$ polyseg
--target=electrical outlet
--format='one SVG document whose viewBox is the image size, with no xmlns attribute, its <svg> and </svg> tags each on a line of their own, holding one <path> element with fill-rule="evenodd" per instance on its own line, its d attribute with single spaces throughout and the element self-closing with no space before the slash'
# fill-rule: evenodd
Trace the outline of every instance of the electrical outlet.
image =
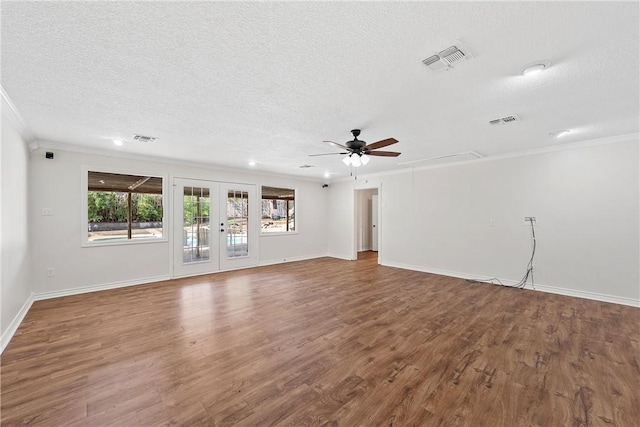
<svg viewBox="0 0 640 427">
<path fill-rule="evenodd" d="M 44 216 L 52 216 L 53 214 L 53 209 L 51 208 L 46 208 L 46 207 L 41 209 L 41 215 Z"/>
<path fill-rule="evenodd" d="M 534 226 L 537 225 L 537 218 L 534 216 L 525 216 L 523 220 L 523 225 L 526 226 L 530 226 L 533 224 Z"/>
<path fill-rule="evenodd" d="M 56 269 L 54 268 L 47 268 L 46 275 L 47 277 L 51 277 L 55 276 L 56 272 Z"/>
<path fill-rule="evenodd" d="M 490 219 L 489 222 L 489 226 L 492 227 L 496 227 L 496 223 L 495 219 Z"/>
</svg>

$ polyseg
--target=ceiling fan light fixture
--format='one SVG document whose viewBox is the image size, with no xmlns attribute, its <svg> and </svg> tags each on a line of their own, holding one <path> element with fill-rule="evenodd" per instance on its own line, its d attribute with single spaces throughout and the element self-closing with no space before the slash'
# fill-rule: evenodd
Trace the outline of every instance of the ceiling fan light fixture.
<svg viewBox="0 0 640 427">
<path fill-rule="evenodd" d="M 361 160 L 362 165 L 365 165 L 369 163 L 370 159 L 366 154 L 362 154 L 360 157 L 360 162 Z"/>
<path fill-rule="evenodd" d="M 360 157 L 361 156 L 354 156 L 351 158 L 351 162 L 352 166 L 357 167 L 361 166 L 362 164 Z"/>
<path fill-rule="evenodd" d="M 343 161 L 344 164 L 348 166 L 351 165 L 351 159 L 350 154 L 349 156 L 345 156 L 342 161 Z"/>
</svg>

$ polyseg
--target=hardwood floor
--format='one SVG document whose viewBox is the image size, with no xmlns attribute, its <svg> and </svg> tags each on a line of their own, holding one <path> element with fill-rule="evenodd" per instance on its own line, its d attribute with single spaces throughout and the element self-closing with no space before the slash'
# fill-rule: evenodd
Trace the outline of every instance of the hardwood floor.
<svg viewBox="0 0 640 427">
<path fill-rule="evenodd" d="M 511 289 L 423 273 L 378 266 L 374 255 L 365 253 L 362 259 L 354 262 L 326 258 L 183 279 L 35 302 L 1 359 L 1 425 L 72 426 L 225 425 L 458 426 L 640 426 L 640 309 L 532 291 Z"/>
</svg>

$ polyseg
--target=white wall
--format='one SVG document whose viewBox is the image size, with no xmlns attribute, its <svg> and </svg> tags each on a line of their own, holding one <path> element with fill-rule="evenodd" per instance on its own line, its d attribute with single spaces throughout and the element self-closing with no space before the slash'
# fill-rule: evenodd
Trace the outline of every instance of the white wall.
<svg viewBox="0 0 640 427">
<path fill-rule="evenodd" d="M 354 200 L 353 183 L 350 181 L 346 182 L 338 182 L 330 184 L 327 205 L 326 219 L 328 230 L 328 252 L 330 256 L 349 260 L 354 259 L 355 248 L 355 218 L 354 211 L 355 207 Z"/>
<path fill-rule="evenodd" d="M 1 252 L 0 283 L 1 305 L 0 324 L 2 335 L 2 341 L 1 350 L 7 344 L 8 340 L 13 334 L 30 303 L 31 289 L 29 234 L 28 213 L 28 195 L 29 191 L 28 178 L 28 149 L 25 143 L 9 119 L 5 116 L 3 107 L 2 122 L 2 137 L 0 153 L 1 174 L 1 232 Z"/>
<path fill-rule="evenodd" d="M 538 222 L 536 229 L 538 246 L 534 276 L 538 289 L 640 306 L 639 191 L 639 145 L 637 139 L 626 142 L 612 143 L 539 154 L 370 177 L 381 184 L 381 236 L 380 259 L 383 264 L 464 277 L 498 278 L 513 282 L 518 281 L 524 273 L 531 249 L 530 229 L 522 225 L 524 216 L 537 216 Z M 364 178 L 333 185 L 329 216 L 344 215 L 343 207 L 351 202 L 349 194 Z M 331 228 L 329 252 L 348 247 L 348 235 L 354 225 L 347 222 Z"/>
<path fill-rule="evenodd" d="M 82 231 L 81 219 L 82 175 L 83 167 L 147 173 L 160 175 L 168 179 L 172 176 L 228 182 L 287 187 L 297 189 L 297 220 L 298 232 L 292 235 L 259 237 L 259 264 L 266 264 L 286 260 L 308 258 L 327 255 L 327 241 L 325 223 L 325 206 L 327 195 L 320 182 L 289 179 L 279 177 L 192 167 L 183 165 L 123 158 L 54 149 L 38 149 L 31 153 L 31 208 L 30 223 L 34 234 L 33 271 L 34 290 L 37 295 L 61 295 L 66 291 L 73 293 L 88 287 L 102 287 L 141 283 L 168 278 L 171 273 L 171 241 L 129 245 L 90 247 L 81 247 Z M 40 216 L 41 207 L 53 208 L 54 216 Z M 46 277 L 46 268 L 56 268 L 55 277 Z M 45 151 L 52 151 L 56 154 L 53 160 L 45 159 Z M 171 197 L 167 197 L 166 202 L 171 203 Z"/>
</svg>

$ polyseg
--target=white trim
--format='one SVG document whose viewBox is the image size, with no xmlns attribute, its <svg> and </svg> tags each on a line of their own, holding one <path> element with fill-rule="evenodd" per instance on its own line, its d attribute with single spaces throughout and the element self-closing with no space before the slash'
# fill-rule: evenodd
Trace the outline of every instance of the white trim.
<svg viewBox="0 0 640 427">
<path fill-rule="evenodd" d="M 557 145 L 552 145 L 544 147 L 501 154 L 486 156 L 481 158 L 427 166 L 417 167 L 407 167 L 381 172 L 360 175 L 359 178 L 367 178 L 392 175 L 417 171 L 450 167 L 454 166 L 513 158 L 530 156 L 575 149 L 585 148 L 616 143 L 628 142 L 640 139 L 640 133 L 628 134 L 569 143 Z M 334 180 L 331 182 L 340 182 L 353 181 L 353 177 L 346 177 Z"/>
<path fill-rule="evenodd" d="M 0 339 L 0 355 L 3 352 L 13 337 L 32 305 L 35 300 L 32 292 L 25 302 L 7 328 Z"/>
<path fill-rule="evenodd" d="M 280 264 L 301 261 L 315 259 L 319 258 L 328 257 L 328 254 L 319 254 L 317 255 L 301 256 L 284 258 L 282 259 L 262 261 L 258 262 L 258 267 L 260 267 Z"/>
<path fill-rule="evenodd" d="M 12 123 L 24 141 L 28 146 L 30 151 L 34 151 L 32 147 L 38 147 L 33 134 L 29 129 L 24 118 L 2 86 L 0 84 L 0 94 L 2 98 L 2 111 Z"/>
<path fill-rule="evenodd" d="M 327 256 L 333 258 L 334 258 L 345 260 L 350 260 L 348 261 L 356 260 L 351 256 L 353 255 L 343 254 L 330 253 L 325 256 Z"/>
<path fill-rule="evenodd" d="M 640 299 L 636 299 L 616 296 L 592 292 L 586 291 L 580 291 L 566 288 L 551 286 L 535 284 L 535 290 L 537 291 L 550 293 L 568 296 L 588 299 L 611 303 L 636 307 L 640 307 Z"/>
<path fill-rule="evenodd" d="M 587 299 L 636 307 L 640 307 L 640 299 L 636 299 L 598 293 L 594 292 L 571 289 L 561 287 L 537 284 L 532 288 L 528 283 L 524 289 L 556 294 Z M 384 262 L 380 265 L 391 267 L 452 277 L 489 283 L 492 278 L 470 274 L 451 271 L 391 262 Z M 507 285 L 515 285 L 517 281 L 499 278 L 500 281 Z"/>
<path fill-rule="evenodd" d="M 292 231 L 286 232 L 261 232 L 259 233 L 259 237 L 263 237 L 280 236 L 286 236 L 297 235 L 300 233 L 297 231 Z"/>
<path fill-rule="evenodd" d="M 68 296 L 94 292 L 115 289 L 125 287 L 141 285 L 170 280 L 169 275 L 163 276 L 150 277 L 136 280 L 114 282 L 103 284 L 67 289 L 57 291 L 41 292 L 33 294 L 34 301 L 38 301 Z"/>
<path fill-rule="evenodd" d="M 221 171 L 233 173 L 248 174 L 256 177 L 272 177 L 292 179 L 291 178 L 307 182 L 320 183 L 324 183 L 325 178 L 319 178 L 264 171 L 255 168 L 249 169 L 234 168 L 218 164 L 155 156 L 147 155 L 83 146 L 72 144 L 55 142 L 43 140 L 37 140 L 38 148 L 53 149 L 77 153 L 96 155 L 154 162 L 165 164 L 200 168 L 207 170 Z M 193 178 L 206 180 L 211 178 Z"/>
<path fill-rule="evenodd" d="M 84 165 L 81 168 L 81 215 L 80 233 L 81 237 L 81 242 L 80 246 L 83 248 L 113 246 L 119 246 L 137 244 L 164 243 L 168 243 L 171 229 L 167 220 L 169 212 L 168 192 L 171 187 L 166 173 L 149 173 L 149 171 L 143 170 L 133 171 L 132 168 L 121 168 L 95 167 Z M 106 242 L 102 241 L 89 242 L 87 233 L 88 217 L 88 174 L 90 171 L 95 172 L 157 177 L 163 179 L 162 186 L 163 216 L 162 227 L 162 237 L 158 238 L 151 237 L 149 238 L 127 239 Z"/>
</svg>

